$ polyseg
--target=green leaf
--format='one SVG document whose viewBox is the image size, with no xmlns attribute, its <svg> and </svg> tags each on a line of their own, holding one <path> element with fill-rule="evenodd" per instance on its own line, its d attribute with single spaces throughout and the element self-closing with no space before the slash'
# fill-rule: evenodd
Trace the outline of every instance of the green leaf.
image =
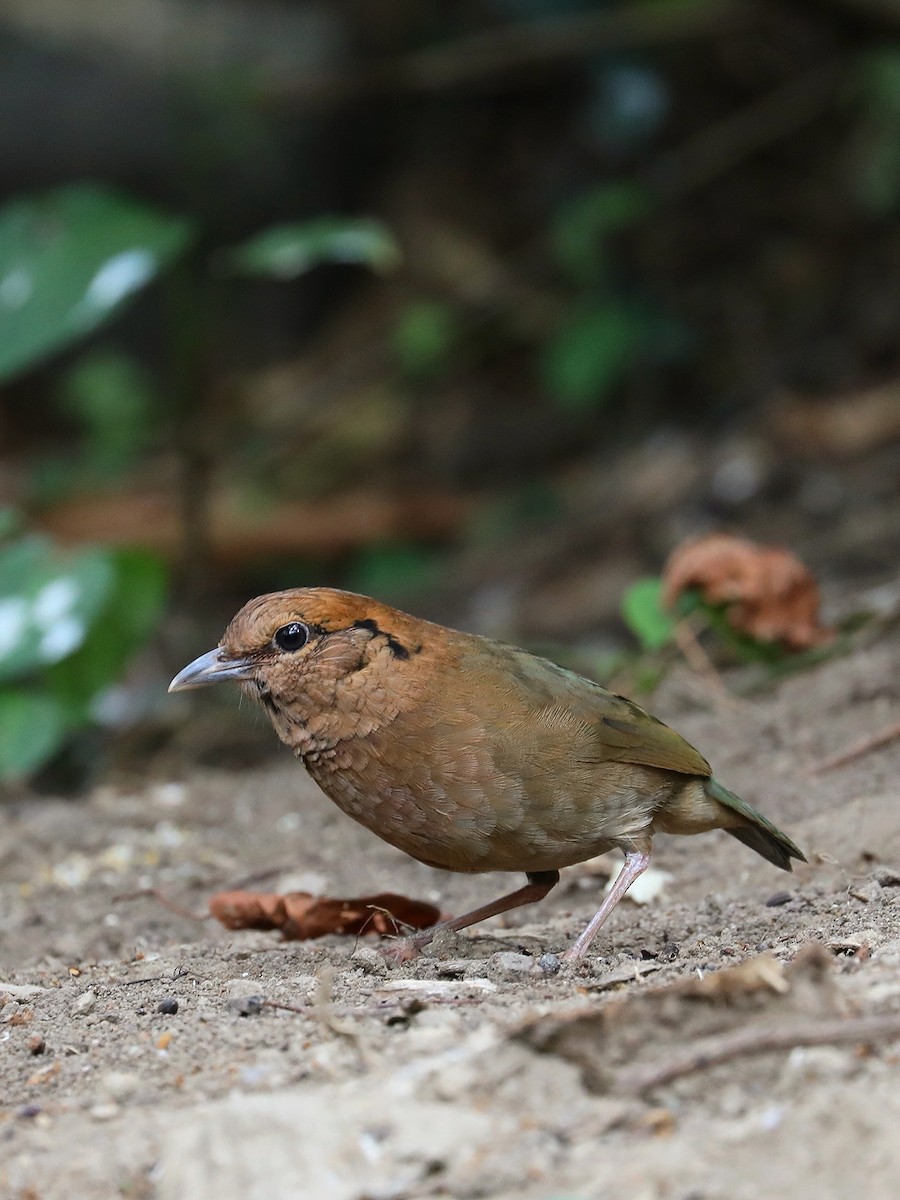
<svg viewBox="0 0 900 1200">
<path fill-rule="evenodd" d="M 167 572 L 162 562 L 152 554 L 136 550 L 121 550 L 110 556 L 113 579 L 106 601 L 77 653 L 49 668 L 46 677 L 56 695 L 64 699 L 69 707 L 78 709 L 86 716 L 91 702 L 99 692 L 117 680 L 130 659 L 156 628 L 165 606 L 167 591 Z"/>
<path fill-rule="evenodd" d="M 594 283 L 600 279 L 607 264 L 606 238 L 643 220 L 652 210 L 652 199 L 646 190 L 632 182 L 612 182 L 588 189 L 562 207 L 557 213 L 550 230 L 551 243 L 558 265 L 573 282 L 583 285 Z"/>
<path fill-rule="evenodd" d="M 191 230 L 187 221 L 163 214 L 115 193 L 90 185 L 71 185 L 31 198 L 13 200 L 0 210 L 0 379 L 7 379 L 46 358 L 102 324 L 134 294 L 152 280 L 186 248 Z"/>
<path fill-rule="evenodd" d="M 64 407 L 82 426 L 84 440 L 83 465 L 93 476 L 107 479 L 116 477 L 131 466 L 152 437 L 156 399 L 150 380 L 137 361 L 128 355 L 105 349 L 83 354 L 66 373 L 61 386 L 61 397 Z"/>
<path fill-rule="evenodd" d="M 306 222 L 278 225 L 262 231 L 240 245 L 221 251 L 216 258 L 226 273 L 286 280 L 296 278 L 319 265 L 329 263 L 364 265 L 381 274 L 399 265 L 401 254 L 393 235 L 382 223 L 368 218 L 322 217 Z"/>
<path fill-rule="evenodd" d="M 638 639 L 645 650 L 658 650 L 672 639 L 675 622 L 661 604 L 662 581 L 657 578 L 645 578 L 634 583 L 624 594 L 621 606 L 622 616 L 628 626 Z"/>
<path fill-rule="evenodd" d="M 364 594 L 392 597 L 398 597 L 427 587 L 434 583 L 440 570 L 441 557 L 437 552 L 411 543 L 398 541 L 376 544 L 363 549 L 356 557 L 350 571 L 350 587 Z"/>
<path fill-rule="evenodd" d="M 59 553 L 47 539 L 32 535 L 0 547 L 0 679 L 10 679 L 50 665 L 70 656 L 83 644 L 108 595 L 113 579 L 113 572 L 108 556 L 99 550 L 85 550 L 75 554 Z"/>
<path fill-rule="evenodd" d="M 422 380 L 435 377 L 445 368 L 458 337 L 458 331 L 456 315 L 451 305 L 438 301 L 418 301 L 405 308 L 393 333 L 392 340 L 393 349 L 402 371 L 411 378 Z"/>
<path fill-rule="evenodd" d="M 544 384 L 561 408 L 574 413 L 583 413 L 601 406 L 632 365 L 648 339 L 649 324 L 646 318 L 629 305 L 607 304 L 578 312 L 563 324 L 544 348 L 541 363 Z"/>
<path fill-rule="evenodd" d="M 36 692 L 3 690 L 0 693 L 0 779 L 7 781 L 20 780 L 48 762 L 64 743 L 69 731 L 68 713 L 63 703 L 53 697 Z"/>
</svg>

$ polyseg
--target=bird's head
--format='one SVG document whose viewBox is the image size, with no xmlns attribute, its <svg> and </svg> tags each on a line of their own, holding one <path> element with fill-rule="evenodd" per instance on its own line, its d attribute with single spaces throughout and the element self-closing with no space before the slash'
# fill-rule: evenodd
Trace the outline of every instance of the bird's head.
<svg viewBox="0 0 900 1200">
<path fill-rule="evenodd" d="M 262 704 L 268 712 L 280 737 L 302 753 L 368 731 L 394 718 L 416 694 L 414 660 L 422 649 L 423 632 L 431 626 L 369 598 L 329 588 L 304 588 L 263 595 L 248 602 L 230 622 L 218 646 L 190 663 L 170 683 L 169 692 L 191 689 L 226 680 L 239 680 L 247 694 Z"/>
</svg>

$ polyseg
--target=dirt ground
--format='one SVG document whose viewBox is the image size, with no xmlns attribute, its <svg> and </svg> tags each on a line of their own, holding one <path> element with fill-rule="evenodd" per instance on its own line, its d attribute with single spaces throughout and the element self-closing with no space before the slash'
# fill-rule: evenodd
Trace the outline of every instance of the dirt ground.
<svg viewBox="0 0 900 1200">
<path fill-rule="evenodd" d="M 276 742 L 265 766 L 154 779 L 137 788 L 104 786 L 84 800 L 28 799 L 0 811 L 0 1195 L 18 1200 L 92 1200 L 118 1196 L 172 1200 L 384 1200 L 438 1196 L 531 1200 L 738 1200 L 753 1197 L 896 1197 L 900 1166 L 900 826 L 897 803 L 900 739 L 837 770 L 810 773 L 824 757 L 897 718 L 900 638 L 894 633 L 736 705 L 712 701 L 684 671 L 671 676 L 651 706 L 712 758 L 717 774 L 782 825 L 809 854 L 793 876 L 783 875 L 726 835 L 657 840 L 655 864 L 672 877 L 653 903 L 620 905 L 587 964 L 575 974 L 542 970 L 540 956 L 564 949 L 594 910 L 604 882 L 601 868 L 573 868 L 542 905 L 442 942 L 414 963 L 389 965 L 366 937 L 288 944 L 272 933 L 234 932 L 178 916 L 147 896 L 122 901 L 120 895 L 151 886 L 201 912 L 209 895 L 265 871 L 265 890 L 305 889 L 337 896 L 397 890 L 454 911 L 495 896 L 510 883 L 507 877 L 453 877 L 413 863 L 341 816 Z"/>
</svg>

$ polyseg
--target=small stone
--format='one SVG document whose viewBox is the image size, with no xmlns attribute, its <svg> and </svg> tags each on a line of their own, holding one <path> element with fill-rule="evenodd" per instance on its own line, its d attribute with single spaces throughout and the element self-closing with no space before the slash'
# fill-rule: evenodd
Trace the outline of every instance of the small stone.
<svg viewBox="0 0 900 1200">
<path fill-rule="evenodd" d="M 49 989 L 33 985 L 19 985 L 8 983 L 0 982 L 0 1003 L 5 1003 L 12 998 L 21 1001 L 46 993 Z"/>
<path fill-rule="evenodd" d="M 107 1121 L 112 1119 L 119 1114 L 120 1110 L 119 1105 L 111 1102 L 99 1103 L 91 1107 L 90 1112 L 90 1116 L 97 1121 Z"/>
<path fill-rule="evenodd" d="M 102 1086 L 104 1091 L 109 1097 L 111 1101 L 122 1101 L 128 1099 L 136 1093 L 140 1085 L 140 1078 L 136 1073 L 112 1071 L 105 1074 L 102 1080 Z"/>
<path fill-rule="evenodd" d="M 26 1046 L 29 1053 L 35 1056 L 43 1054 L 46 1048 L 45 1039 L 40 1035 L 34 1035 L 28 1039 Z"/>
<path fill-rule="evenodd" d="M 368 974 L 379 976 L 383 976 L 388 973 L 389 967 L 387 962 L 383 955 L 373 948 L 365 945 L 359 945 L 354 951 L 350 959 L 350 963 Z"/>
<path fill-rule="evenodd" d="M 778 907 L 788 903 L 793 899 L 793 893 L 786 891 L 779 891 L 770 896 L 765 902 L 765 907 Z"/>
<path fill-rule="evenodd" d="M 849 895 L 858 900 L 864 903 L 873 903 L 881 898 L 882 888 L 878 880 L 873 878 L 861 885 L 848 889 Z"/>
<path fill-rule="evenodd" d="M 73 1006 L 73 1013 L 76 1015 L 86 1015 L 91 1013 L 96 1005 L 97 997 L 95 993 L 91 988 L 81 994 L 76 1000 Z"/>
<path fill-rule="evenodd" d="M 559 973 L 562 964 L 559 956 L 551 952 L 546 952 L 539 957 L 537 965 L 541 972 L 546 975 L 555 975 Z"/>
<path fill-rule="evenodd" d="M 175 1015 L 179 1010 L 179 1001 L 173 997 L 167 997 L 160 1001 L 157 1007 L 157 1011 L 166 1015 Z"/>
<path fill-rule="evenodd" d="M 261 995 L 248 995 L 244 996 L 233 996 L 227 1002 L 227 1010 L 234 1015 L 243 1017 L 259 1015 L 261 1011 L 265 997 Z"/>
<path fill-rule="evenodd" d="M 488 961 L 493 972 L 507 978 L 519 977 L 532 971 L 536 963 L 532 956 L 510 951 L 503 951 L 491 955 Z"/>
<path fill-rule="evenodd" d="M 472 966 L 472 960 L 460 958 L 436 962 L 435 971 L 439 978 L 456 979 L 463 978 L 467 970 Z"/>
</svg>

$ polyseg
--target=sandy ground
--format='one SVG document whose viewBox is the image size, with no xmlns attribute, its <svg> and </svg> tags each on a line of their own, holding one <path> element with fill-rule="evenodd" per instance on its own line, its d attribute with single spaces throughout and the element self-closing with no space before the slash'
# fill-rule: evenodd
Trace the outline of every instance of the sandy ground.
<svg viewBox="0 0 900 1200">
<path fill-rule="evenodd" d="M 454 911 L 498 894 L 508 877 L 452 877 L 417 865 L 353 825 L 325 800 L 273 738 L 271 761 L 248 771 L 206 771 L 129 788 L 103 787 L 81 802 L 30 798 L 0 811 L 0 1195 L 18 1200 L 131 1197 L 171 1200 L 380 1200 L 440 1196 L 541 1200 L 736 1200 L 746 1197 L 896 1197 L 900 1170 L 900 834 L 896 791 L 900 741 L 816 777 L 809 770 L 824 757 L 897 717 L 900 642 L 894 634 L 737 706 L 708 703 L 684 674 L 672 676 L 652 707 L 710 756 L 719 776 L 765 810 L 806 849 L 811 864 L 782 875 L 726 835 L 657 840 L 655 863 L 672 877 L 654 903 L 621 905 L 580 972 L 547 974 L 538 959 L 566 947 L 598 903 L 603 872 L 574 867 L 542 905 L 442 942 L 413 964 L 387 964 L 368 938 L 285 943 L 272 933 L 238 932 L 179 917 L 148 896 L 122 901 L 116 897 L 152 885 L 199 912 L 211 893 L 273 868 L 262 887 L 354 895 L 397 889 Z"/>
</svg>

